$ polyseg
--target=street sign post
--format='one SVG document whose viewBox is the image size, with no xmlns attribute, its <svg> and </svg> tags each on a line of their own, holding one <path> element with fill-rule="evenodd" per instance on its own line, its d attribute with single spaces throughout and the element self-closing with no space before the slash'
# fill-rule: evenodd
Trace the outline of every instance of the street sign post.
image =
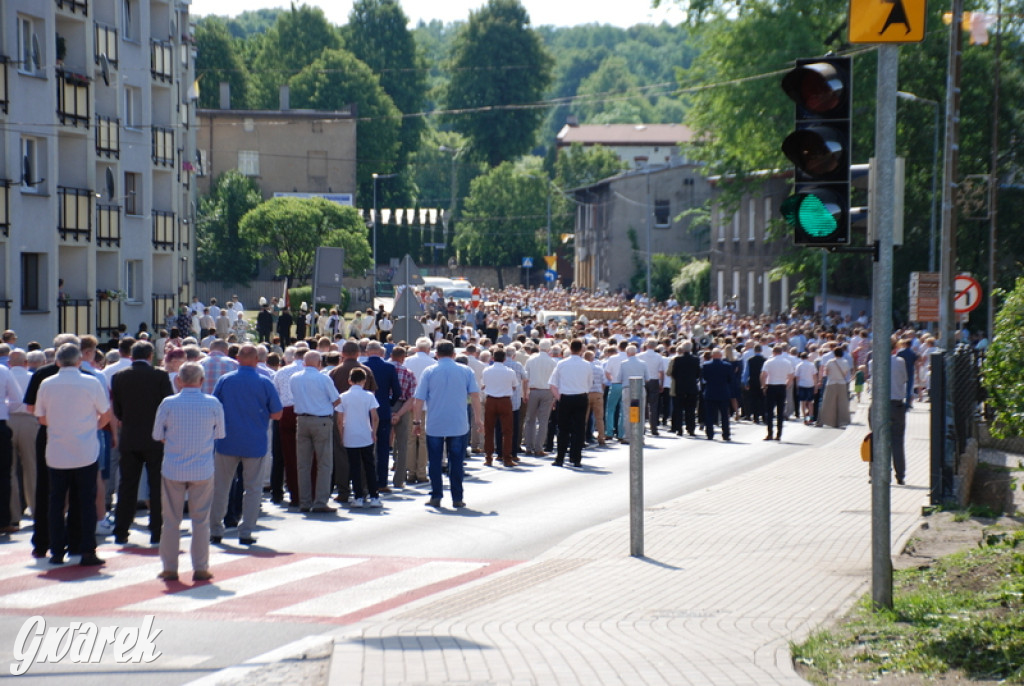
<svg viewBox="0 0 1024 686">
<path fill-rule="evenodd" d="M 849 38 L 851 43 L 914 43 L 923 41 L 925 33 L 926 0 L 850 0 L 849 23 Z"/>
<path fill-rule="evenodd" d="M 954 287 L 954 309 L 957 314 L 963 314 L 971 312 L 980 305 L 982 298 L 982 288 L 980 283 L 972 277 L 965 275 L 958 275 L 955 280 Z"/>
</svg>

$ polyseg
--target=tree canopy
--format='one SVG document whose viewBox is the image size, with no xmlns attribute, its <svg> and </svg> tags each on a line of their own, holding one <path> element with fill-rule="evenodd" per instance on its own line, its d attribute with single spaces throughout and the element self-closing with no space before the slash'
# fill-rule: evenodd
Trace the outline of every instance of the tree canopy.
<svg viewBox="0 0 1024 686">
<path fill-rule="evenodd" d="M 356 209 L 319 198 L 276 197 L 271 199 L 252 209 L 241 219 L 240 230 L 242 237 L 260 253 L 273 259 L 278 266 L 278 274 L 287 277 L 291 283 L 303 285 L 312 277 L 316 248 L 320 246 L 340 247 L 345 249 L 345 269 L 350 274 L 361 274 L 371 266 L 371 251 L 363 221 Z"/>
<path fill-rule="evenodd" d="M 551 81 L 552 59 L 536 34 L 530 27 L 528 14 L 518 0 L 489 0 L 484 7 L 471 13 L 469 21 L 459 32 L 454 44 L 451 62 L 451 78 L 447 89 L 446 107 L 457 112 L 449 116 L 455 129 L 470 139 L 473 153 L 492 167 L 529 152 L 536 143 L 537 130 L 544 117 L 544 109 L 533 106 L 540 100 Z"/>
<path fill-rule="evenodd" d="M 195 39 L 197 48 L 196 67 L 196 77 L 200 84 L 200 98 L 197 105 L 201 108 L 219 108 L 219 82 L 227 82 L 230 86 L 233 107 L 240 108 L 248 107 L 248 72 L 239 56 L 226 24 L 220 18 L 212 17 L 198 24 L 195 33 Z"/>
<path fill-rule="evenodd" d="M 261 191 L 255 181 L 235 170 L 230 170 L 218 177 L 211 190 L 210 195 L 200 200 L 197 218 L 196 278 L 200 280 L 245 284 L 253 277 L 256 261 L 251 248 L 240 233 L 239 228 L 242 218 L 262 201 Z"/>
</svg>

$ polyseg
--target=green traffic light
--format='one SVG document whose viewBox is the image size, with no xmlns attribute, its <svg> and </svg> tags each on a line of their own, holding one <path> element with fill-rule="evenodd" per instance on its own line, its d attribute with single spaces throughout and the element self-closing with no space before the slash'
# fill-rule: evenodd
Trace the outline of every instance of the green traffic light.
<svg viewBox="0 0 1024 686">
<path fill-rule="evenodd" d="M 802 197 L 799 204 L 798 215 L 799 226 L 812 237 L 817 238 L 826 237 L 835 232 L 838 226 L 834 213 L 817 195 L 810 194 Z"/>
</svg>

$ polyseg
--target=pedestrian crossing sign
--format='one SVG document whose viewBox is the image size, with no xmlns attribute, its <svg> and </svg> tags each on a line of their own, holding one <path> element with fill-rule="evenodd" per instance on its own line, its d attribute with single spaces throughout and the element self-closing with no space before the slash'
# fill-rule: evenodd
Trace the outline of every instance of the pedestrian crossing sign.
<svg viewBox="0 0 1024 686">
<path fill-rule="evenodd" d="M 925 33 L 926 0 L 850 0 L 849 25 L 849 39 L 851 43 L 911 43 L 923 41 Z"/>
</svg>

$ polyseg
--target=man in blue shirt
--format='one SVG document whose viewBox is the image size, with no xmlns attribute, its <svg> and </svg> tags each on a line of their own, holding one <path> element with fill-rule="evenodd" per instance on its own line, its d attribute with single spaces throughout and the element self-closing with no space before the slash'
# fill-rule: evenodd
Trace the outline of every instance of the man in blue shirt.
<svg viewBox="0 0 1024 686">
<path fill-rule="evenodd" d="M 446 446 L 452 499 L 454 507 L 464 507 L 463 494 L 464 461 L 470 428 L 466 410 L 467 398 L 471 405 L 474 423 L 482 432 L 483 422 L 479 399 L 479 388 L 472 370 L 467 366 L 457 364 L 454 359 L 454 344 L 449 341 L 440 341 L 436 349 L 437 363 L 424 370 L 415 391 L 413 430 L 417 437 L 423 433 L 422 417 L 425 405 L 427 412 L 426 438 L 428 457 L 428 474 L 431 485 L 429 506 L 440 507 L 443 492 L 442 461 Z"/>
<path fill-rule="evenodd" d="M 262 461 L 267 451 L 267 430 L 270 420 L 280 419 L 283 407 L 273 383 L 257 372 L 258 354 L 255 345 L 247 344 L 240 349 L 237 357 L 238 369 L 223 376 L 217 381 L 213 394 L 223 405 L 225 420 L 225 438 L 216 441 L 214 491 L 211 521 L 211 542 L 220 543 L 225 532 L 223 520 L 227 510 L 231 483 L 238 465 L 242 466 L 243 494 L 243 514 L 238 530 L 240 544 L 245 545 L 255 544 L 253 532 L 259 512 L 262 493 Z"/>
<path fill-rule="evenodd" d="M 388 474 L 391 432 L 392 428 L 391 415 L 391 407 L 398 402 L 402 394 L 397 371 L 393 364 L 383 359 L 384 347 L 379 341 L 370 340 L 366 349 L 367 358 L 365 364 L 372 372 L 376 385 L 375 396 L 379 406 L 377 411 L 379 420 L 376 436 L 376 476 L 378 489 L 383 493 L 389 493 L 388 482 Z M 374 475 L 367 475 L 368 480 Z"/>
<path fill-rule="evenodd" d="M 186 494 L 189 502 L 189 512 L 192 523 L 191 556 L 194 582 L 209 581 L 212 577 L 209 568 L 210 517 L 214 486 L 214 440 L 225 437 L 224 413 L 221 404 L 214 397 L 202 393 L 203 367 L 197 363 L 187 363 L 180 368 L 176 381 L 181 393 L 164 399 L 158 409 L 153 428 L 153 438 L 164 443 L 164 457 L 162 465 L 163 527 L 160 545 L 160 555 L 163 569 L 157 577 L 166 581 L 177 581 L 180 529 Z"/>
</svg>

